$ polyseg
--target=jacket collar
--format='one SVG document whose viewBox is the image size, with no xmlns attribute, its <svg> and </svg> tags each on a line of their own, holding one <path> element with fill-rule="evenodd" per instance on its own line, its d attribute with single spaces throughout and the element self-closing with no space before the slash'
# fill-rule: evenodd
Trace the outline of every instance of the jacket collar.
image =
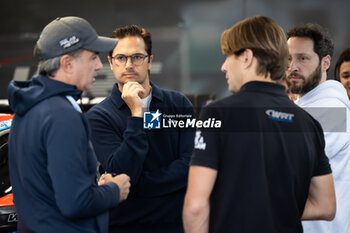
<svg viewBox="0 0 350 233">
<path fill-rule="evenodd" d="M 271 82 L 255 81 L 251 81 L 244 84 L 239 91 L 239 92 L 252 91 L 257 92 L 261 92 L 275 94 L 286 96 L 287 96 L 287 93 L 285 88 L 283 85 Z"/>
</svg>

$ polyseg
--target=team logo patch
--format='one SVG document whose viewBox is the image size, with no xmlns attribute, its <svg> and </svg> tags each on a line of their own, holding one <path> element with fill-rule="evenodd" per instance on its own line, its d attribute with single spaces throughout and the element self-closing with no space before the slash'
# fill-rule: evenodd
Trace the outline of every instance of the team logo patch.
<svg viewBox="0 0 350 233">
<path fill-rule="evenodd" d="M 144 129 L 160 129 L 161 127 L 161 117 L 162 113 L 158 112 L 160 111 L 158 110 L 155 112 L 144 112 L 143 123 Z"/>
<path fill-rule="evenodd" d="M 75 36 L 71 36 L 73 37 L 67 38 L 64 39 L 59 42 L 60 46 L 61 46 L 66 49 L 67 48 L 68 48 L 78 43 L 81 40 L 77 37 Z"/>
<path fill-rule="evenodd" d="M 271 109 L 269 109 L 265 111 L 265 112 L 268 117 L 269 118 L 273 120 L 281 121 L 286 122 L 293 122 L 293 120 L 294 114 L 290 113 L 281 112 Z"/>
</svg>

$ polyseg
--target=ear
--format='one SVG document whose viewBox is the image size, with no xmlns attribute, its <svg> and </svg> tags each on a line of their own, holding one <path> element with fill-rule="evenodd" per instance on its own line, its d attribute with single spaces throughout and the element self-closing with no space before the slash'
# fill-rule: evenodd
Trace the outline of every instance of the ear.
<svg viewBox="0 0 350 233">
<path fill-rule="evenodd" d="M 72 56 L 65 54 L 67 55 L 63 55 L 60 60 L 60 67 L 63 71 L 67 73 L 71 73 L 73 71 L 74 63 L 74 58 Z"/>
<path fill-rule="evenodd" d="M 107 57 L 109 62 L 110 68 L 112 71 L 112 66 L 113 66 L 112 62 L 112 58 L 109 56 Z"/>
<path fill-rule="evenodd" d="M 250 49 L 245 49 L 245 50 L 241 57 L 242 57 L 243 67 L 246 69 L 250 67 L 252 65 L 254 56 L 253 53 L 254 52 Z"/>
<path fill-rule="evenodd" d="M 328 56 L 323 57 L 321 61 L 321 68 L 323 72 L 327 71 L 329 68 L 331 63 L 331 59 L 330 55 L 326 55 Z"/>
<path fill-rule="evenodd" d="M 151 67 L 153 59 L 153 55 L 152 54 L 149 58 L 148 69 L 149 71 L 151 68 Z"/>
</svg>

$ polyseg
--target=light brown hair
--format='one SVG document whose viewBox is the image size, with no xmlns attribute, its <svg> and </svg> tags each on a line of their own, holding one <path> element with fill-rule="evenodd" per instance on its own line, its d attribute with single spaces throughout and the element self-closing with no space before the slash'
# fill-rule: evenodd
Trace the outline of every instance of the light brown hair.
<svg viewBox="0 0 350 233">
<path fill-rule="evenodd" d="M 282 28 L 270 18 L 263 16 L 254 16 L 256 17 L 251 17 L 244 20 L 240 21 L 233 26 L 222 33 L 221 40 L 221 46 L 223 54 L 228 55 L 234 54 L 237 56 L 241 55 L 246 49 L 251 49 L 258 62 L 258 66 L 256 72 L 259 75 L 263 75 L 267 76 L 270 72 L 271 79 L 277 81 L 282 79 L 285 77 L 285 73 L 288 67 L 288 57 L 289 55 L 286 36 Z"/>
</svg>

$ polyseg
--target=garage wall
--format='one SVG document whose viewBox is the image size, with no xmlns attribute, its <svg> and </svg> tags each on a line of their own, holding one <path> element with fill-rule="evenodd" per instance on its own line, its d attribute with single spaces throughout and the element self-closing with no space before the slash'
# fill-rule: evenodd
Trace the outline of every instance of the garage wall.
<svg viewBox="0 0 350 233">
<path fill-rule="evenodd" d="M 350 46 L 350 33 L 348 29 L 350 2 L 345 0 L 335 0 L 330 2 L 325 0 L 229 0 L 184 0 L 170 1 L 166 0 L 138 1 L 134 0 L 124 1 L 110 1 L 104 0 L 96 1 L 84 0 L 66 1 L 48 1 L 40 0 L 36 1 L 22 0 L 17 1 L 0 0 L 0 99 L 7 99 L 6 87 L 10 79 L 27 80 L 35 73 L 36 64 L 32 57 L 32 50 L 42 28 L 49 22 L 58 16 L 76 15 L 87 19 L 97 30 L 99 34 L 109 36 L 114 28 L 130 24 L 137 24 L 148 29 L 153 34 L 153 47 L 154 61 L 151 73 L 151 79 L 160 86 L 181 91 L 186 94 L 206 94 L 213 93 L 219 98 L 229 95 L 224 76 L 220 69 L 225 57 L 221 54 L 220 45 L 220 36 L 223 30 L 231 26 L 240 19 L 255 15 L 267 15 L 276 21 L 286 30 L 294 25 L 307 22 L 314 22 L 328 28 L 335 42 L 335 54 L 330 72 L 332 77 L 334 64 L 342 50 Z M 106 54 L 100 54 L 105 68 L 99 72 L 96 83 L 92 90 L 84 94 L 90 98 L 107 96 L 110 91 L 115 80 L 110 71 L 107 63 Z"/>
</svg>

